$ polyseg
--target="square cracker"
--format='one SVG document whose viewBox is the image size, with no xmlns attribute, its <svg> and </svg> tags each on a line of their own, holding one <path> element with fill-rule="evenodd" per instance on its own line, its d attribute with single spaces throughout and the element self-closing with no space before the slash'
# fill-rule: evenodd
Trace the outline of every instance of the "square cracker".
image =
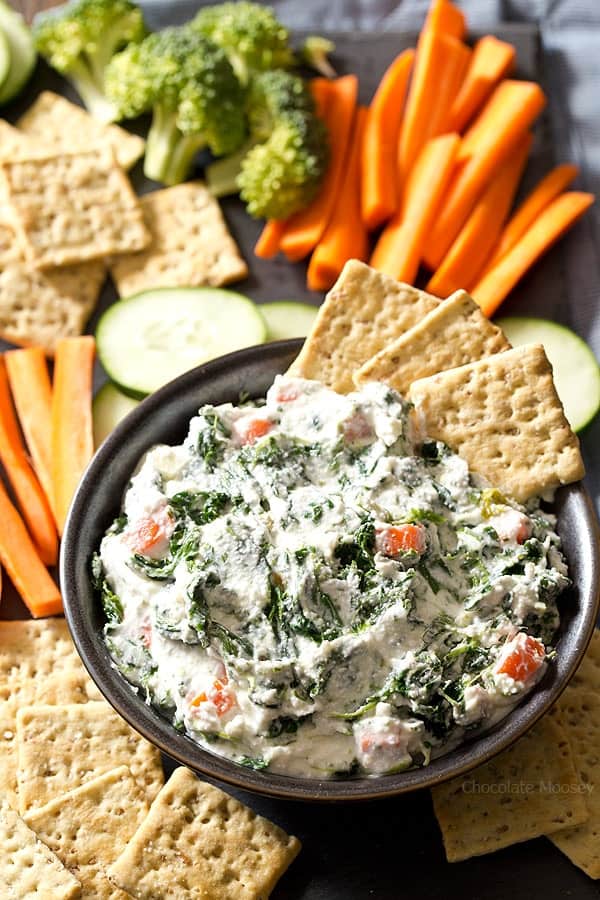
<svg viewBox="0 0 600 900">
<path fill-rule="evenodd" d="M 68 900 L 81 896 L 81 884 L 63 865 L 58 858 L 36 835 L 7 803 L 0 800 L 0 846 L 2 850 L 2 856 L 0 860 L 0 892 L 3 897 L 15 900 L 49 900 Z"/>
<path fill-rule="evenodd" d="M 102 773 L 122 765 L 127 765 L 144 790 L 149 803 L 163 784 L 163 772 L 159 752 L 128 725 L 104 702 L 89 702 L 84 704 L 73 704 L 57 706 L 45 705 L 23 707 L 17 713 L 17 743 L 18 765 L 17 773 L 19 812 L 24 813 L 40 807 L 58 795 L 83 784 Z"/>
<path fill-rule="evenodd" d="M 18 121 L 18 127 L 25 136 L 41 143 L 48 150 L 82 150 L 102 145 L 111 147 L 118 163 L 125 170 L 130 169 L 144 153 L 145 141 L 140 137 L 129 132 L 116 124 L 104 124 L 89 114 L 86 110 L 52 91 L 43 91 Z"/>
<path fill-rule="evenodd" d="M 141 252 L 116 258 L 111 265 L 111 273 L 121 296 L 127 296 L 149 288 L 204 285 L 219 286 L 245 278 L 248 273 L 247 266 L 228 230 L 218 203 L 201 182 L 193 182 L 149 193 L 140 198 L 146 224 L 152 236 L 151 245 Z"/>
<path fill-rule="evenodd" d="M 109 879 L 140 900 L 154 900 L 157 896 L 181 900 L 201 897 L 205 900 L 255 900 L 268 897 L 278 880 L 299 852 L 300 842 L 219 789 L 199 780 L 188 770 L 182 767 L 176 770 L 154 801 L 148 815 L 121 855 L 108 871 Z"/>
<path fill-rule="evenodd" d="M 590 877 L 596 879 L 600 878 L 600 697 L 595 693 L 578 688 L 568 687 L 553 709 L 552 715 L 564 729 L 570 744 L 578 776 L 573 783 L 585 791 L 584 795 L 590 818 L 581 824 L 549 836 L 553 843 L 576 865 Z M 598 681 L 593 687 L 597 690 Z"/>
<path fill-rule="evenodd" d="M 0 621 L 0 684 L 25 681 L 29 679 L 35 680 L 41 686 L 48 676 L 57 677 L 75 671 L 85 675 L 85 671 L 72 641 L 65 619 L 53 617 L 40 620 L 26 620 Z"/>
<path fill-rule="evenodd" d="M 39 268 L 49 268 L 78 263 L 112 254 L 143 249 L 150 241 L 150 235 L 145 225 L 138 201 L 126 176 L 115 161 L 111 147 L 27 159 L 0 161 L 0 169 L 15 227 L 27 261 Z"/>
<path fill-rule="evenodd" d="M 501 330 L 483 315 L 480 308 L 465 291 L 459 290 L 442 302 L 408 331 L 369 360 L 354 375 L 354 383 L 359 387 L 370 381 L 383 381 L 403 395 L 407 394 L 410 386 L 413 381 L 490 356 L 508 349 L 510 345 Z"/>
<path fill-rule="evenodd" d="M 546 716 L 512 747 L 473 771 L 432 789 L 434 811 L 442 832 L 447 859 L 453 862 L 495 851 L 508 846 L 584 822 L 589 817 L 583 796 L 569 792 L 570 786 L 577 781 L 577 774 L 566 733 L 556 722 Z M 555 790 L 546 789 L 549 783 Z M 564 786 L 562 791 L 555 786 Z"/>
<path fill-rule="evenodd" d="M 0 706 L 0 797 L 5 797 L 13 806 L 17 807 L 17 755 L 16 722 L 17 704 L 11 701 L 1 701 Z"/>
<path fill-rule="evenodd" d="M 354 390 L 352 374 L 368 360 L 412 327 L 440 303 L 439 299 L 380 273 L 357 260 L 350 260 L 346 264 L 336 283 L 328 294 L 319 310 L 312 329 L 290 370 L 289 374 L 319 381 L 341 394 Z"/>
<path fill-rule="evenodd" d="M 578 440 L 567 421 L 553 381 L 552 368 L 541 345 L 527 345 L 413 382 L 408 397 L 415 404 L 418 426 L 428 437 L 445 442 L 467 461 L 471 470 L 520 502 L 559 486 L 582 479 L 584 471 Z"/>
<path fill-rule="evenodd" d="M 64 672 L 59 675 L 53 675 L 39 679 L 28 678 L 23 680 L 13 679 L 9 682 L 0 681 L 0 702 L 11 701 L 18 707 L 38 704 L 59 705 L 78 703 L 86 703 L 92 699 L 102 699 L 102 696 L 91 679 L 87 675 L 83 669 L 73 668 L 73 670 Z"/>
<path fill-rule="evenodd" d="M 600 690 L 600 629 L 596 628 L 594 631 L 582 662 L 569 683 L 567 691 L 576 688 L 589 691 Z"/>
<path fill-rule="evenodd" d="M 27 823 L 80 881 L 83 888 L 83 898 L 90 900 L 126 900 L 129 896 L 109 883 L 105 870 L 132 836 L 148 810 L 143 791 L 125 765 L 100 775 L 81 787 L 67 792 L 25 817 Z"/>
<path fill-rule="evenodd" d="M 41 346 L 49 357 L 53 355 L 59 338 L 82 335 L 86 324 L 94 309 L 105 277 L 104 265 L 98 261 L 42 271 L 35 269 L 20 259 L 5 265 L 0 258 L 0 338 L 22 346 Z M 6 226 L 0 225 L 0 256 L 6 259 L 5 248 Z"/>
</svg>

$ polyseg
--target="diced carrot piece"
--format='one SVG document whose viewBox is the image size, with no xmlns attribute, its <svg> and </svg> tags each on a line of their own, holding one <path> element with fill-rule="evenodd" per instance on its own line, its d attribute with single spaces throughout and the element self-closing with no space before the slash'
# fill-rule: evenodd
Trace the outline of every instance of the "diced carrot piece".
<svg viewBox="0 0 600 900">
<path fill-rule="evenodd" d="M 379 85 L 368 110 L 362 143 L 361 162 L 361 216 L 367 230 L 375 229 L 395 212 L 400 201 L 396 187 L 397 150 L 406 93 L 415 53 L 412 48 L 402 52 L 387 69 Z"/>
<path fill-rule="evenodd" d="M 495 266 L 488 271 L 471 291 L 472 296 L 481 307 L 484 314 L 491 317 L 512 289 L 532 265 L 579 219 L 594 201 L 594 195 L 580 192 L 565 192 L 547 206 L 516 244 Z"/>
<path fill-rule="evenodd" d="M 532 141 L 532 135 L 527 132 L 519 146 L 500 167 L 495 178 L 490 184 L 475 207 L 438 269 L 428 283 L 427 290 L 440 297 L 446 297 L 460 288 L 471 288 L 475 282 L 492 250 L 510 210 L 525 165 Z"/>
<path fill-rule="evenodd" d="M 497 674 L 505 674 L 517 681 L 525 681 L 540 668 L 545 658 L 545 647 L 540 641 L 529 635 L 520 632 L 507 647 L 508 652 L 504 655 L 500 664 L 496 669 Z"/>
<path fill-rule="evenodd" d="M 386 556 L 394 557 L 404 553 L 411 552 L 422 553 L 426 547 L 426 537 L 425 530 L 422 526 L 411 524 L 405 524 L 398 526 L 391 526 L 376 532 L 376 548 Z"/>
<path fill-rule="evenodd" d="M 449 128 L 460 132 L 481 108 L 497 84 L 513 67 L 516 54 L 514 46 L 491 35 L 486 35 L 476 43 L 464 81 L 451 107 L 447 123 Z"/>
<path fill-rule="evenodd" d="M 267 434 L 273 429 L 273 422 L 267 419 L 255 418 L 238 420 L 235 425 L 234 429 L 241 444 L 251 444 Z"/>
</svg>

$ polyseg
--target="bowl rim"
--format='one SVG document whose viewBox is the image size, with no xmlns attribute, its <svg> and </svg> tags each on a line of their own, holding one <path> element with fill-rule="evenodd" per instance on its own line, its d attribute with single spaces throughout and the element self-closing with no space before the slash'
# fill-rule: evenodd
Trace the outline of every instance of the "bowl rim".
<svg viewBox="0 0 600 900">
<path fill-rule="evenodd" d="M 495 726 L 432 761 L 428 766 L 376 777 L 315 779 L 252 770 L 211 752 L 175 729 L 170 720 L 148 704 L 111 663 L 105 643 L 97 633 L 89 634 L 84 612 L 85 604 L 80 602 L 75 562 L 79 553 L 79 542 L 90 496 L 99 489 L 108 463 L 121 453 L 127 437 L 153 414 L 164 409 L 171 401 L 211 379 L 231 373 L 236 367 L 279 360 L 286 355 L 292 360 L 303 344 L 301 338 L 245 348 L 218 358 L 184 373 L 148 397 L 123 420 L 96 451 L 81 480 L 69 510 L 61 546 L 59 570 L 66 619 L 73 641 L 86 669 L 104 697 L 121 717 L 166 755 L 203 776 L 218 780 L 236 788 L 276 798 L 310 801 L 343 802 L 393 796 L 436 785 L 467 773 L 506 749 L 533 726 L 557 700 L 579 665 L 593 633 L 600 603 L 599 528 L 593 504 L 581 481 L 560 489 L 563 498 L 573 497 L 580 508 L 582 527 L 589 538 L 590 588 L 573 623 L 575 648 L 566 658 L 559 655 L 557 665 L 549 669 L 538 685 Z M 92 590 L 88 573 L 86 588 Z"/>
</svg>

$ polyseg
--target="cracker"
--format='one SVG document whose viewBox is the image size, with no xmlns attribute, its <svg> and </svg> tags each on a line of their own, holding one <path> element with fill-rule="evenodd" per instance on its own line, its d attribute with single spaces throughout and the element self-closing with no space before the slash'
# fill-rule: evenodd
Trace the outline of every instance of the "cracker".
<svg viewBox="0 0 600 900">
<path fill-rule="evenodd" d="M 290 370 L 289 374 L 319 381 L 340 393 L 347 393 L 354 389 L 352 374 L 376 354 L 411 328 L 440 303 L 439 299 L 380 273 L 357 260 L 350 260 L 346 264 L 340 276 L 320 308 L 311 331 Z"/>
<path fill-rule="evenodd" d="M 359 387 L 370 381 L 383 381 L 401 394 L 406 395 L 413 381 L 490 356 L 510 348 L 509 344 L 501 330 L 483 315 L 480 308 L 465 291 L 459 290 L 441 303 L 412 328 L 365 363 L 354 375 L 354 383 Z"/>
<path fill-rule="evenodd" d="M 6 798 L 13 806 L 17 807 L 17 755 L 16 722 L 17 705 L 11 701 L 1 701 L 0 706 L 0 795 Z"/>
<path fill-rule="evenodd" d="M 0 800 L 0 846 L 2 853 L 0 860 L 0 889 L 3 897 L 15 900 L 33 900 L 38 897 L 42 900 L 67 900 L 81 896 L 81 884 L 63 865 L 57 857 L 36 835 L 7 803 Z"/>
<path fill-rule="evenodd" d="M 159 752 L 134 731 L 105 702 L 90 702 L 85 704 L 73 704 L 58 706 L 44 705 L 24 707 L 17 712 L 17 738 L 18 766 L 17 773 L 19 812 L 24 813 L 40 807 L 65 791 L 80 786 L 100 774 L 122 765 L 127 765 L 144 789 L 150 803 L 163 783 L 163 772 Z"/>
<path fill-rule="evenodd" d="M 527 345 L 413 382 L 408 396 L 415 404 L 419 428 L 431 438 L 445 442 L 467 461 L 471 470 L 520 502 L 559 486 L 582 479 L 584 471 L 578 440 L 566 419 L 554 385 L 551 366 L 541 345 Z"/>
<path fill-rule="evenodd" d="M 567 736 L 562 728 L 546 716 L 512 747 L 474 771 L 432 789 L 434 810 L 441 829 L 448 861 L 453 862 L 495 851 L 508 846 L 584 822 L 588 815 L 586 804 L 581 794 L 571 792 L 570 788 L 578 779 Z"/>
<path fill-rule="evenodd" d="M 148 815 L 121 855 L 108 871 L 110 879 L 137 899 L 152 900 L 158 896 L 178 900 L 203 897 L 207 900 L 255 900 L 268 896 L 281 876 L 299 852 L 300 842 L 219 789 L 199 780 L 188 770 L 182 767 L 177 769 L 155 800 Z"/>
<path fill-rule="evenodd" d="M 0 682 L 0 702 L 11 701 L 19 707 L 38 704 L 59 705 L 78 703 L 85 703 L 92 699 L 98 699 L 102 696 L 95 685 L 83 670 L 74 669 L 63 673 L 39 679 L 30 678 L 23 680 L 14 679 L 9 682 Z"/>
<path fill-rule="evenodd" d="M 40 142 L 47 150 L 56 151 L 86 150 L 98 146 L 107 146 L 111 148 L 118 163 L 125 170 L 130 169 L 144 153 L 145 141 L 140 137 L 129 132 L 116 124 L 104 124 L 89 114 L 86 110 L 51 91 L 43 91 L 17 122 L 20 131 L 29 138 Z"/>
<path fill-rule="evenodd" d="M 86 674 L 71 639 L 65 618 L 47 618 L 42 620 L 30 620 L 0 621 L 0 684 L 11 682 L 22 682 L 28 679 L 33 679 L 41 684 L 48 676 L 58 676 L 76 671 Z"/>
<path fill-rule="evenodd" d="M 21 131 L 13 126 L 3 119 L 0 119 L 0 158 L 5 159 L 15 158 L 35 152 L 35 144 Z"/>
<path fill-rule="evenodd" d="M 593 690 L 600 690 L 600 631 L 597 627 L 594 631 L 582 662 L 569 683 L 567 690 L 578 688 Z"/>
<path fill-rule="evenodd" d="M 0 161 L 0 171 L 6 187 L 7 200 L 13 212 L 14 223 L 27 260 L 38 268 L 48 268 L 78 263 L 112 254 L 142 249 L 150 242 L 150 235 L 145 225 L 138 201 L 125 174 L 115 161 L 110 147 L 24 160 Z"/>
<path fill-rule="evenodd" d="M 111 273 L 121 296 L 127 296 L 150 288 L 205 285 L 218 286 L 245 278 L 248 273 L 247 266 L 228 230 L 218 203 L 201 182 L 193 182 L 153 192 L 140 198 L 146 224 L 152 235 L 151 245 L 142 252 L 117 258 L 112 262 Z"/>
<path fill-rule="evenodd" d="M 54 852 L 65 866 L 77 876 L 83 887 L 83 897 L 95 900 L 125 900 L 128 896 L 109 883 L 104 871 L 117 856 L 146 815 L 147 809 L 143 791 L 126 766 L 121 766 L 93 779 L 83 786 L 66 793 L 25 817 L 27 823 Z"/>
</svg>

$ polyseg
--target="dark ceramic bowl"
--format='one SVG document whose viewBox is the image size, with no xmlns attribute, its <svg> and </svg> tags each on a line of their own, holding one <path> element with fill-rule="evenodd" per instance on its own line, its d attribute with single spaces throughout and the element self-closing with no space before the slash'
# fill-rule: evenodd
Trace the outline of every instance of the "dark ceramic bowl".
<svg viewBox="0 0 600 900">
<path fill-rule="evenodd" d="M 252 771 L 207 751 L 179 732 L 158 711 L 147 705 L 112 665 L 102 637 L 104 619 L 90 582 L 90 558 L 117 512 L 129 478 L 143 453 L 157 443 L 177 444 L 184 439 L 190 419 L 203 403 L 237 402 L 242 391 L 254 398 L 263 396 L 277 374 L 286 370 L 298 352 L 302 341 L 294 340 L 259 346 L 233 353 L 186 373 L 147 399 L 123 421 L 99 449 L 86 472 L 72 504 L 62 544 L 60 571 L 66 615 L 73 639 L 87 669 L 107 700 L 134 728 L 171 757 L 199 773 L 253 792 L 288 798 L 337 801 L 395 795 L 436 784 L 467 772 L 509 746 L 538 720 L 559 696 L 580 662 L 593 630 L 598 608 L 599 569 L 597 524 L 590 500 L 581 483 L 559 490 L 556 501 L 560 532 L 574 585 L 560 600 L 561 619 L 557 659 L 533 693 L 493 729 L 422 768 L 388 776 L 339 780 L 318 780 Z"/>
</svg>

